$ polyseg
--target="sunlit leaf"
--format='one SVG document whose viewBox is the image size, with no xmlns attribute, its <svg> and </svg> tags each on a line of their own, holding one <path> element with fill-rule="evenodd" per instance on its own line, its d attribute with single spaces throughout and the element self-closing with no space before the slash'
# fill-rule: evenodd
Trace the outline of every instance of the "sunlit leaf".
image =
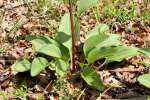
<svg viewBox="0 0 150 100">
<path fill-rule="evenodd" d="M 60 24 L 58 32 L 58 35 L 56 36 L 56 40 L 60 42 L 60 43 L 64 43 L 62 44 L 64 45 L 68 48 L 71 49 L 72 45 L 71 47 L 72 39 L 71 40 L 72 37 L 70 25 L 70 16 L 67 12 L 62 18 Z M 75 27 L 76 41 L 78 41 L 80 36 L 80 30 L 79 23 L 77 19 L 77 18 L 74 19 L 75 25 L 74 24 Z"/>
<path fill-rule="evenodd" d="M 109 37 L 107 35 L 103 35 L 102 37 L 99 35 L 96 36 L 93 36 L 89 38 L 86 40 L 83 48 L 85 56 L 87 56 L 90 51 L 94 48 L 100 43 Z"/>
<path fill-rule="evenodd" d="M 32 63 L 31 68 L 31 76 L 36 76 L 48 66 L 48 62 L 45 58 L 39 57 L 37 58 L 35 58 Z"/>
<path fill-rule="evenodd" d="M 53 44 L 46 44 L 48 45 L 43 45 L 39 50 L 38 48 L 37 52 L 42 53 L 46 55 L 58 58 L 61 58 L 62 56 L 61 52 L 59 48 Z"/>
<path fill-rule="evenodd" d="M 138 81 L 143 85 L 149 88 L 150 88 L 150 74 L 144 74 L 146 75 L 142 75 L 138 77 Z"/>
<path fill-rule="evenodd" d="M 142 54 L 150 58 L 150 48 L 146 48 L 142 49 L 137 50 Z"/>
<path fill-rule="evenodd" d="M 69 52 L 68 48 L 67 48 L 59 42 L 55 40 L 50 38 L 47 36 L 37 36 L 29 35 L 31 36 L 27 36 L 26 39 L 26 40 L 31 41 L 33 49 L 37 52 L 42 48 L 44 47 L 42 46 L 46 46 L 50 44 L 53 45 L 54 45 L 60 49 L 62 55 L 62 59 L 69 59 Z"/>
<path fill-rule="evenodd" d="M 105 34 L 101 35 L 96 35 L 92 36 L 86 40 L 85 44 L 84 45 L 84 49 L 83 47 L 84 51 L 86 57 L 90 51 L 95 48 L 99 48 L 99 49 L 103 47 L 116 46 L 121 45 L 120 38 L 120 36 L 115 34 L 110 34 L 108 35 Z"/>
<path fill-rule="evenodd" d="M 103 88 L 103 84 L 101 80 L 99 75 L 97 74 L 95 70 L 90 67 L 85 67 L 81 73 L 81 77 L 85 80 L 87 84 L 101 91 L 103 91 L 104 87 Z"/>
<path fill-rule="evenodd" d="M 68 61 L 65 61 L 60 59 L 56 61 L 56 73 L 62 77 L 66 76 L 68 71 L 69 71 L 69 65 Z"/>
<path fill-rule="evenodd" d="M 15 72 L 24 72 L 30 70 L 31 64 L 27 59 L 23 59 L 23 60 L 18 61 L 14 64 L 12 66 L 12 70 Z"/>
<path fill-rule="evenodd" d="M 47 45 L 49 43 L 47 43 L 43 40 L 39 39 L 35 39 L 31 41 L 33 50 L 36 51 L 40 50 L 43 46 L 43 45 Z"/>
<path fill-rule="evenodd" d="M 88 38 L 95 35 L 99 35 L 97 34 L 102 35 L 108 33 L 109 29 L 109 27 L 105 24 L 97 24 L 93 29 L 88 32 L 87 33 L 86 37 Z"/>
<path fill-rule="evenodd" d="M 91 53 L 89 53 L 87 58 L 88 62 L 88 63 L 92 63 L 96 61 L 97 60 L 105 58 L 107 62 L 108 63 L 113 61 L 117 61 L 119 62 L 123 60 L 124 59 L 138 55 L 139 55 L 139 53 L 137 49 L 136 48 L 132 48 L 124 46 L 118 46 L 114 47 L 116 46 L 110 46 L 112 47 L 97 48 L 94 49 L 89 52 Z"/>
<path fill-rule="evenodd" d="M 77 5 L 77 11 L 79 16 L 88 9 L 92 7 L 97 5 L 99 0 L 78 0 Z"/>
<path fill-rule="evenodd" d="M 61 58 L 62 56 L 60 48 L 53 44 L 52 44 L 51 40 L 50 42 L 47 38 L 40 38 L 38 39 L 34 39 L 31 41 L 32 45 L 32 46 L 36 53 L 37 52 L 41 53 L 54 57 Z"/>
<path fill-rule="evenodd" d="M 39 39 L 45 42 L 46 43 L 52 43 L 50 42 L 54 40 L 52 39 L 47 36 L 34 35 L 28 35 L 24 38 L 26 39 L 24 40 L 31 41 L 35 39 Z"/>
</svg>

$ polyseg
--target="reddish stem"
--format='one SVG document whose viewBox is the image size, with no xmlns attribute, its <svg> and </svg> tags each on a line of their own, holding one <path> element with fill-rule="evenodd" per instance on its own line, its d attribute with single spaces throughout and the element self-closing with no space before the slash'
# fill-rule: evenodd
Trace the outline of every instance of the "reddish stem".
<svg viewBox="0 0 150 100">
<path fill-rule="evenodd" d="M 72 37 L 72 56 L 71 60 L 72 58 L 71 63 L 71 69 L 70 67 L 71 73 L 72 73 L 76 72 L 77 68 L 76 67 L 75 56 L 76 50 L 75 46 L 76 40 L 75 33 L 74 24 L 74 20 L 73 16 L 74 18 L 73 11 L 73 6 L 71 0 L 69 0 L 69 6 L 70 20 L 71 27 Z"/>
</svg>

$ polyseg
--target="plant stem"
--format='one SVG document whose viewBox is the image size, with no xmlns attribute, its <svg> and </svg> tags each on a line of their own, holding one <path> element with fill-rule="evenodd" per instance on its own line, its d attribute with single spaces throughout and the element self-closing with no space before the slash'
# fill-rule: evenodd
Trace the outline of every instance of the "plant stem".
<svg viewBox="0 0 150 100">
<path fill-rule="evenodd" d="M 71 65 L 71 69 L 70 67 L 71 73 L 72 73 L 76 72 L 77 68 L 76 69 L 75 56 L 76 51 L 75 44 L 76 40 L 75 33 L 74 24 L 74 20 L 73 16 L 74 18 L 73 11 L 73 5 L 71 1 L 72 0 L 69 0 L 69 6 L 70 20 L 71 27 L 72 37 L 72 52 Z"/>
</svg>

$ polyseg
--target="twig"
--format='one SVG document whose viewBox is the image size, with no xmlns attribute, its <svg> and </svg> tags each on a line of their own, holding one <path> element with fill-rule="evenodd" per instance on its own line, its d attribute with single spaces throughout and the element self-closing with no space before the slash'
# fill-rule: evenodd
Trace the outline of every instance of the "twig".
<svg viewBox="0 0 150 100">
<path fill-rule="evenodd" d="M 46 87 L 45 86 L 44 92 L 46 92 L 49 87 L 52 83 L 52 81 L 50 81 Z"/>
<path fill-rule="evenodd" d="M 101 65 L 97 67 L 96 66 L 92 66 L 97 70 L 98 70 L 104 66 L 107 62 L 106 59 Z"/>
<path fill-rule="evenodd" d="M 113 87 L 109 87 L 101 94 L 100 95 L 97 99 L 97 100 L 101 100 L 102 96 L 103 96 Z"/>
<path fill-rule="evenodd" d="M 77 100 L 80 100 L 81 96 L 84 95 L 84 92 L 86 88 L 85 89 L 81 91 L 80 95 L 78 96 Z"/>
<path fill-rule="evenodd" d="M 116 72 L 140 72 L 142 70 L 136 69 L 131 69 L 133 70 L 129 69 L 118 69 L 114 70 L 109 70 L 107 71 Z"/>
</svg>

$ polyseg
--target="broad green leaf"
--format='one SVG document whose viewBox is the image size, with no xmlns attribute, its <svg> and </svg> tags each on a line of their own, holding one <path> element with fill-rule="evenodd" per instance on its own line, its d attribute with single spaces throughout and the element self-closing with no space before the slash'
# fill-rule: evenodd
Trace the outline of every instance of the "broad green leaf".
<svg viewBox="0 0 150 100">
<path fill-rule="evenodd" d="M 87 56 L 87 55 L 93 48 L 97 47 L 99 48 L 103 47 L 107 46 L 105 47 L 112 46 L 117 46 L 122 44 L 120 41 L 120 36 L 116 34 L 109 34 L 106 32 L 110 29 L 109 28 L 107 25 L 103 24 L 97 24 L 95 28 L 87 33 L 87 38 L 88 38 L 85 43 L 83 48 L 84 50 L 85 56 Z"/>
<path fill-rule="evenodd" d="M 42 71 L 48 66 L 48 62 L 45 58 L 39 57 L 37 58 L 35 58 L 32 63 L 31 68 L 31 76 L 33 76 L 33 77 L 37 75 Z"/>
<path fill-rule="evenodd" d="M 138 49 L 139 48 L 130 48 L 123 46 L 121 46 L 122 44 L 120 40 L 120 36 L 116 34 L 107 34 L 108 29 L 109 29 L 107 25 L 103 24 L 105 25 L 102 25 L 100 24 L 96 26 L 93 30 L 89 32 L 87 36 L 89 38 L 85 41 L 84 48 L 83 46 L 84 53 L 87 59 L 88 63 L 92 63 L 96 61 L 97 60 L 105 58 L 107 63 L 114 61 L 120 61 L 126 58 L 134 56 L 139 54 Z"/>
<path fill-rule="evenodd" d="M 149 88 L 150 88 L 150 74 L 146 74 L 142 75 L 138 77 L 138 81 L 143 85 Z"/>
<path fill-rule="evenodd" d="M 70 16 L 67 12 L 62 18 L 60 24 L 58 32 L 58 35 L 56 36 L 56 40 L 63 44 L 64 45 L 68 48 L 71 49 L 72 45 L 71 47 L 72 38 L 71 40 L 72 37 L 70 25 Z M 77 19 L 77 18 L 74 19 L 75 25 L 74 24 L 75 27 L 76 41 L 78 41 L 80 36 L 80 30 L 79 23 Z"/>
<path fill-rule="evenodd" d="M 80 73 L 82 78 L 86 81 L 87 84 L 101 91 L 103 91 L 104 87 L 103 88 L 103 84 L 100 78 L 100 77 L 95 70 L 90 67 L 85 67 L 81 73 Z"/>
<path fill-rule="evenodd" d="M 99 0 L 78 0 L 77 5 L 77 10 L 78 16 L 79 16 L 88 9 L 97 5 Z"/>
<path fill-rule="evenodd" d="M 95 48 L 89 52 L 87 59 L 88 63 L 92 63 L 96 61 L 97 60 L 105 58 L 108 64 L 110 62 L 116 61 L 120 62 L 121 61 L 124 59 L 129 58 L 127 57 L 132 57 L 138 55 L 139 55 L 138 49 L 136 48 L 132 48 L 124 46 L 111 46 L 111 47 Z"/>
<path fill-rule="evenodd" d="M 65 60 L 69 59 L 70 58 L 69 49 L 66 47 L 61 43 L 55 40 L 51 41 L 52 43 L 53 44 L 54 44 L 60 49 L 62 56 L 61 58 Z"/>
<path fill-rule="evenodd" d="M 67 48 L 63 45 L 57 41 L 48 37 L 49 36 L 37 36 L 29 35 L 31 36 L 27 36 L 26 38 L 29 42 L 30 40 L 32 44 L 34 50 L 37 51 L 42 48 L 43 48 L 43 45 L 46 45 L 47 47 L 47 44 L 51 44 L 55 45 L 60 49 L 62 56 L 63 59 L 69 59 L 69 52 L 68 48 Z"/>
<path fill-rule="evenodd" d="M 15 72 L 24 72 L 30 70 L 31 64 L 27 59 L 23 59 L 23 60 L 18 61 L 14 64 L 12 66 L 12 70 Z"/>
<path fill-rule="evenodd" d="M 83 48 L 85 56 L 87 56 L 90 51 L 94 48 L 97 46 L 95 45 L 97 45 L 103 41 L 107 38 L 109 37 L 105 35 L 102 36 L 102 37 L 99 35 L 95 35 L 97 36 L 93 36 L 89 38 L 86 40 Z"/>
<path fill-rule="evenodd" d="M 122 44 L 120 40 L 120 36 L 116 34 L 111 34 L 107 37 L 109 38 L 107 38 L 96 46 L 98 48 L 106 47 L 111 46 L 117 46 Z"/>
<path fill-rule="evenodd" d="M 31 35 L 25 38 L 28 40 L 31 40 L 32 46 L 32 48 L 36 51 L 37 51 L 43 47 L 43 45 L 51 44 L 54 43 L 54 40 L 50 38 L 47 36 L 35 36 Z"/>
<path fill-rule="evenodd" d="M 99 49 L 103 47 L 116 46 L 121 45 L 120 38 L 120 36 L 115 34 L 110 34 L 108 35 L 105 34 L 101 35 L 96 35 L 92 36 L 86 40 L 86 41 L 83 48 L 85 56 L 87 56 L 90 51 L 95 48 L 99 48 Z"/>
<path fill-rule="evenodd" d="M 56 40 L 51 38 L 48 36 L 42 36 L 38 35 L 40 36 L 32 35 L 28 35 L 28 37 L 27 35 L 25 39 L 28 41 L 32 41 L 31 42 L 37 39 L 38 39 L 46 43 L 47 44 L 51 43 L 57 45 L 58 47 L 59 44 L 57 40 L 56 42 Z"/>
<path fill-rule="evenodd" d="M 68 61 L 65 61 L 60 59 L 56 61 L 56 73 L 62 77 L 65 77 L 67 74 L 69 70 L 69 65 Z"/>
<path fill-rule="evenodd" d="M 47 45 L 49 43 L 47 43 L 41 39 L 35 39 L 31 41 L 33 50 L 36 51 L 40 50 L 43 46 L 43 45 Z"/>
<path fill-rule="evenodd" d="M 54 57 L 61 58 L 62 57 L 61 50 L 54 44 L 51 43 L 54 42 L 53 40 L 46 37 L 40 37 L 37 39 L 35 39 L 31 41 L 32 45 L 32 46 L 36 53 L 37 52 L 41 53 Z"/>
<path fill-rule="evenodd" d="M 109 27 L 105 24 L 97 24 L 93 29 L 88 32 L 87 31 L 87 36 L 86 37 L 88 38 L 92 36 L 100 34 L 101 35 L 105 34 L 109 31 Z"/>
<path fill-rule="evenodd" d="M 58 58 L 61 58 L 62 56 L 61 52 L 59 48 L 53 44 L 46 44 L 48 45 L 43 45 L 41 48 L 36 51 L 37 52 L 42 53 L 46 55 Z"/>
<path fill-rule="evenodd" d="M 138 51 L 142 54 L 150 58 L 150 48 L 147 48 L 143 49 L 139 49 Z"/>
</svg>

